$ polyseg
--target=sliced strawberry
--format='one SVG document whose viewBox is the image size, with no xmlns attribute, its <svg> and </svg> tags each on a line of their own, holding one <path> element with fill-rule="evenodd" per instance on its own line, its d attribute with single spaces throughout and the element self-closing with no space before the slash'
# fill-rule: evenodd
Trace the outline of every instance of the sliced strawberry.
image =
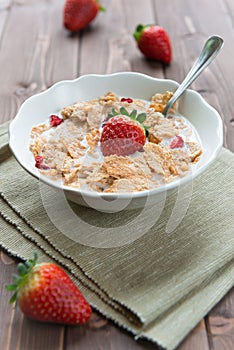
<svg viewBox="0 0 234 350">
<path fill-rule="evenodd" d="M 182 137 L 178 135 L 179 136 L 177 136 L 171 141 L 170 146 L 171 149 L 178 148 L 182 148 L 184 145 L 184 141 Z"/>
<path fill-rule="evenodd" d="M 50 125 L 51 127 L 55 127 L 59 125 L 65 121 L 63 119 L 56 115 L 51 115 L 50 118 Z"/>
<path fill-rule="evenodd" d="M 37 255 L 35 254 L 34 259 L 18 265 L 18 275 L 13 275 L 13 284 L 5 286 L 8 291 L 14 291 L 14 294 L 10 300 L 10 303 L 17 301 L 22 312 L 28 317 L 37 321 L 58 323 L 72 325 L 83 324 L 90 318 L 92 311 L 90 306 L 78 288 L 65 272 L 64 270 L 54 263 L 45 263 L 37 264 Z"/>
<path fill-rule="evenodd" d="M 121 102 L 126 102 L 131 103 L 134 101 L 130 98 L 121 98 Z"/>
<path fill-rule="evenodd" d="M 45 160 L 43 160 L 43 156 L 39 155 L 35 156 L 35 167 L 42 170 L 48 170 L 51 168 L 42 162 Z"/>
<path fill-rule="evenodd" d="M 172 48 L 169 36 L 164 28 L 156 25 L 138 25 L 133 35 L 137 42 L 138 47 L 143 54 L 148 58 L 160 61 L 166 64 L 170 63 L 172 59 Z"/>
</svg>

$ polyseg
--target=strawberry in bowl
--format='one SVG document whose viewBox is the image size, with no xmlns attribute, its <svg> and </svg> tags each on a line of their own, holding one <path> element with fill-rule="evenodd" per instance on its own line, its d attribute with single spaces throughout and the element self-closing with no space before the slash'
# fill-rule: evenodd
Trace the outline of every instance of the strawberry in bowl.
<svg viewBox="0 0 234 350">
<path fill-rule="evenodd" d="M 44 92 L 26 100 L 10 125 L 10 147 L 18 162 L 31 174 L 53 188 L 59 189 L 68 199 L 84 206 L 93 207 L 97 210 L 112 212 L 120 208 L 130 209 L 144 207 L 148 196 L 153 203 L 157 203 L 162 192 L 176 189 L 180 183 L 189 181 L 203 172 L 217 156 L 222 146 L 222 122 L 218 113 L 206 103 L 198 93 L 188 89 L 179 102 L 171 118 L 166 118 L 160 114 L 171 95 L 178 88 L 178 82 L 166 79 L 158 79 L 134 72 L 123 72 L 107 75 L 92 74 L 80 77 L 74 80 L 60 82 Z M 132 145 L 129 149 L 124 145 L 120 147 L 115 146 L 115 139 L 126 140 Z M 119 128 L 116 137 L 116 118 Z M 110 142 L 112 147 L 104 146 Z M 147 116 L 144 122 L 144 112 Z"/>
<path fill-rule="evenodd" d="M 113 155 L 115 154 L 119 156 L 126 156 L 134 153 L 142 149 L 146 141 L 146 132 L 145 128 L 142 124 L 146 118 L 146 114 L 141 112 L 138 116 L 136 110 L 133 110 L 130 114 L 124 107 L 120 107 L 120 114 L 113 109 L 113 114 L 109 114 L 107 121 L 105 121 L 102 132 L 100 141 L 102 154 L 105 156 Z M 126 99 L 122 99 L 123 101 Z"/>
</svg>

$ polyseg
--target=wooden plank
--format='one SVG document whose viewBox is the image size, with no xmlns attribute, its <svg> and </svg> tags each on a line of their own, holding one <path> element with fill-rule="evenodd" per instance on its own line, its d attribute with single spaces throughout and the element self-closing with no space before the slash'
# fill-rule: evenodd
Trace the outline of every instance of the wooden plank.
<svg viewBox="0 0 234 350">
<path fill-rule="evenodd" d="M 11 338 L 12 327 L 11 326 L 14 315 L 14 310 L 7 302 L 9 299 L 10 294 L 5 290 L 5 284 L 11 282 L 11 276 L 15 269 L 14 261 L 11 259 L 0 249 L 0 263 L 1 287 L 1 291 L 0 316 L 1 314 L 0 321 L 0 348 L 9 350 L 9 345 Z"/>
<path fill-rule="evenodd" d="M 209 0 L 186 1 L 180 0 L 173 2 L 169 0 L 162 1 L 158 0 L 154 0 L 155 7 L 157 12 L 159 23 L 167 28 L 171 36 L 173 46 L 174 60 L 167 72 L 167 77 L 180 81 L 182 80 L 194 61 L 197 57 L 206 39 L 213 34 L 217 34 L 223 37 L 225 42 L 224 48 L 216 59 L 201 75 L 192 86 L 196 90 L 206 97 L 208 103 L 213 102 L 215 107 L 221 115 L 225 123 L 225 146 L 234 151 L 233 124 L 234 106 L 232 102 L 234 86 L 234 80 L 229 77 L 234 77 L 234 64 L 227 64 L 233 56 L 234 31 L 233 26 L 233 12 L 229 13 L 226 1 L 220 0 L 213 2 Z M 228 1 L 229 8 L 233 8 L 232 2 Z"/>
<path fill-rule="evenodd" d="M 156 20 L 153 6 L 152 1 L 138 1 L 130 0 L 124 2 L 124 11 L 125 15 L 126 31 L 129 35 L 129 41 L 128 45 L 125 45 L 125 49 L 128 53 L 129 59 L 131 66 L 131 70 L 139 72 L 158 78 L 164 78 L 164 70 L 166 70 L 161 63 L 151 60 L 146 59 L 142 54 L 137 47 L 136 41 L 133 37 L 133 32 L 135 31 L 137 24 L 143 24 L 156 23 Z"/>
<path fill-rule="evenodd" d="M 234 2 L 231 0 L 224 0 L 224 10 L 226 13 L 227 18 L 229 17 L 230 20 L 229 21 L 231 28 L 233 24 L 234 12 Z"/>
<path fill-rule="evenodd" d="M 79 74 L 96 73 L 100 74 L 109 73 L 113 73 L 119 71 L 138 71 L 152 76 L 163 77 L 162 65 L 155 62 L 147 61 L 139 51 L 136 44 L 133 34 L 137 24 L 142 22 L 146 24 L 154 21 L 153 11 L 150 0 L 140 1 L 142 0 L 129 0 L 124 2 L 120 1 L 111 1 L 103 0 L 102 3 L 106 8 L 106 13 L 100 13 L 92 24 L 86 29 L 81 32 L 82 47 L 80 59 L 80 67 Z"/>
<path fill-rule="evenodd" d="M 15 323 L 18 328 L 20 327 L 20 331 L 17 338 L 15 335 L 12 339 L 11 346 L 8 350 L 21 349 L 49 349 L 64 350 L 64 339 L 65 327 L 60 325 L 50 324 L 35 322 L 19 315 L 22 317 L 15 322 L 13 320 L 13 332 L 15 332 L 14 327 Z"/>
<path fill-rule="evenodd" d="M 217 306 L 210 312 L 208 318 L 207 316 L 209 342 L 211 350 L 229 350 L 233 349 L 234 339 L 234 287 Z"/>
<path fill-rule="evenodd" d="M 12 5 L 8 19 L 5 24 L 4 33 L 1 44 L 0 67 L 1 80 L 5 82 L 1 85 L 0 107 L 2 121 L 12 119 L 19 107 L 25 99 L 32 95 L 45 89 L 57 81 L 64 79 L 71 79 L 77 77 L 78 40 L 71 38 L 68 39 L 68 34 L 62 26 L 62 11 L 64 0 L 58 0 L 56 4 L 43 0 L 38 1 L 16 2 Z M 16 23 L 20 23 L 20 26 L 16 28 Z"/>
<path fill-rule="evenodd" d="M 132 336 L 127 332 L 121 329 L 116 327 L 112 322 L 108 321 L 99 314 L 94 312 L 87 325 L 80 327 L 73 328 L 71 327 L 68 328 L 66 334 L 66 350 L 76 350 L 79 346 L 79 350 L 95 350 L 99 349 L 124 350 L 155 350 L 159 349 L 156 345 L 146 341 L 135 341 L 133 336 Z"/>
<path fill-rule="evenodd" d="M 11 7 L 12 0 L 2 0 L 0 4 L 0 48 L 1 46 L 1 41 L 3 33 L 3 32 L 8 15 Z"/>
<path fill-rule="evenodd" d="M 14 0 L 1 0 L 0 7 L 0 11 L 1 11 L 0 13 L 6 10 L 9 10 L 13 1 Z"/>
</svg>

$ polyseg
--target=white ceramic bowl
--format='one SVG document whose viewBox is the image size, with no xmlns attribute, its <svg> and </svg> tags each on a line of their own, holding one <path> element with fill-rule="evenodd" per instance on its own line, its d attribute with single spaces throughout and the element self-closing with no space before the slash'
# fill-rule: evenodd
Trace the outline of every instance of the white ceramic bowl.
<svg viewBox="0 0 234 350">
<path fill-rule="evenodd" d="M 181 183 L 185 183 L 192 180 L 206 169 L 216 158 L 222 146 L 223 140 L 223 127 L 221 118 L 215 109 L 210 106 L 198 93 L 192 90 L 188 89 L 179 100 L 179 113 L 186 117 L 195 127 L 199 135 L 203 150 L 203 155 L 193 171 L 184 177 L 160 187 L 147 191 L 128 193 L 120 193 L 116 194 L 110 193 L 98 193 L 76 189 L 58 183 L 44 176 L 41 176 L 38 170 L 34 165 L 34 159 L 32 154 L 29 149 L 29 140 L 31 128 L 35 125 L 44 122 L 48 115 L 55 113 L 65 106 L 70 105 L 79 100 L 87 100 L 99 97 L 109 91 L 112 91 L 118 95 L 148 100 L 157 92 L 162 93 L 167 90 L 171 91 L 175 91 L 178 86 L 177 82 L 170 80 L 158 79 L 138 73 L 130 72 L 123 72 L 107 75 L 88 75 L 82 76 L 74 80 L 67 80 L 59 82 L 55 84 L 47 90 L 33 96 L 29 98 L 23 103 L 16 116 L 10 125 L 10 147 L 14 155 L 18 161 L 29 173 L 38 178 L 48 185 L 63 191 L 66 197 L 71 200 L 82 205 L 94 208 L 101 211 L 107 211 L 112 212 L 127 209 L 135 208 L 158 202 L 162 196 L 170 190 L 176 189 Z"/>
</svg>

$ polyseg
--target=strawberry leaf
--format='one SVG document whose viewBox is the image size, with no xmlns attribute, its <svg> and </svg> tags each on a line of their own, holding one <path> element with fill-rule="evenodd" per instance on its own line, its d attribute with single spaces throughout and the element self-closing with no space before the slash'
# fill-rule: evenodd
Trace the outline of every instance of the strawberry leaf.
<svg viewBox="0 0 234 350">
<path fill-rule="evenodd" d="M 119 114 L 113 107 L 112 112 L 113 116 L 115 116 L 119 115 Z"/>
<path fill-rule="evenodd" d="M 136 120 L 137 112 L 137 110 L 133 110 L 130 114 L 129 117 L 134 120 Z"/>
<path fill-rule="evenodd" d="M 14 284 L 19 284 L 21 282 L 22 278 L 21 276 L 14 274 L 12 277 Z"/>
<path fill-rule="evenodd" d="M 19 263 L 17 268 L 18 274 L 13 274 L 12 279 L 13 279 L 13 283 L 5 286 L 6 290 L 11 291 L 15 291 L 14 295 L 11 298 L 9 302 L 9 303 L 13 303 L 17 299 L 17 295 L 19 290 L 25 283 L 27 281 L 28 275 L 35 265 L 36 265 L 37 261 L 37 254 L 35 251 L 34 256 L 34 258 L 29 260 L 24 263 Z"/>
<path fill-rule="evenodd" d="M 17 289 L 17 284 L 12 284 L 10 285 L 6 285 L 5 287 L 7 291 L 12 291 Z"/>
<path fill-rule="evenodd" d="M 10 299 L 9 302 L 9 304 L 11 304 L 15 302 L 17 298 L 17 290 Z"/>
<path fill-rule="evenodd" d="M 133 34 L 134 37 L 137 42 L 138 42 L 144 30 L 147 26 L 145 26 L 141 24 L 137 25 L 137 26 L 134 33 Z"/>
<path fill-rule="evenodd" d="M 121 114 L 129 117 L 129 112 L 123 107 L 121 107 L 120 110 Z"/>
<path fill-rule="evenodd" d="M 146 113 L 141 113 L 137 116 L 136 120 L 141 123 L 143 123 L 146 119 Z"/>
<path fill-rule="evenodd" d="M 17 270 L 19 275 L 19 276 L 23 276 L 27 273 L 28 269 L 27 268 L 23 263 L 19 263 L 18 266 Z"/>
<path fill-rule="evenodd" d="M 100 5 L 99 6 L 99 11 L 104 12 L 106 11 L 106 8 Z"/>
</svg>

